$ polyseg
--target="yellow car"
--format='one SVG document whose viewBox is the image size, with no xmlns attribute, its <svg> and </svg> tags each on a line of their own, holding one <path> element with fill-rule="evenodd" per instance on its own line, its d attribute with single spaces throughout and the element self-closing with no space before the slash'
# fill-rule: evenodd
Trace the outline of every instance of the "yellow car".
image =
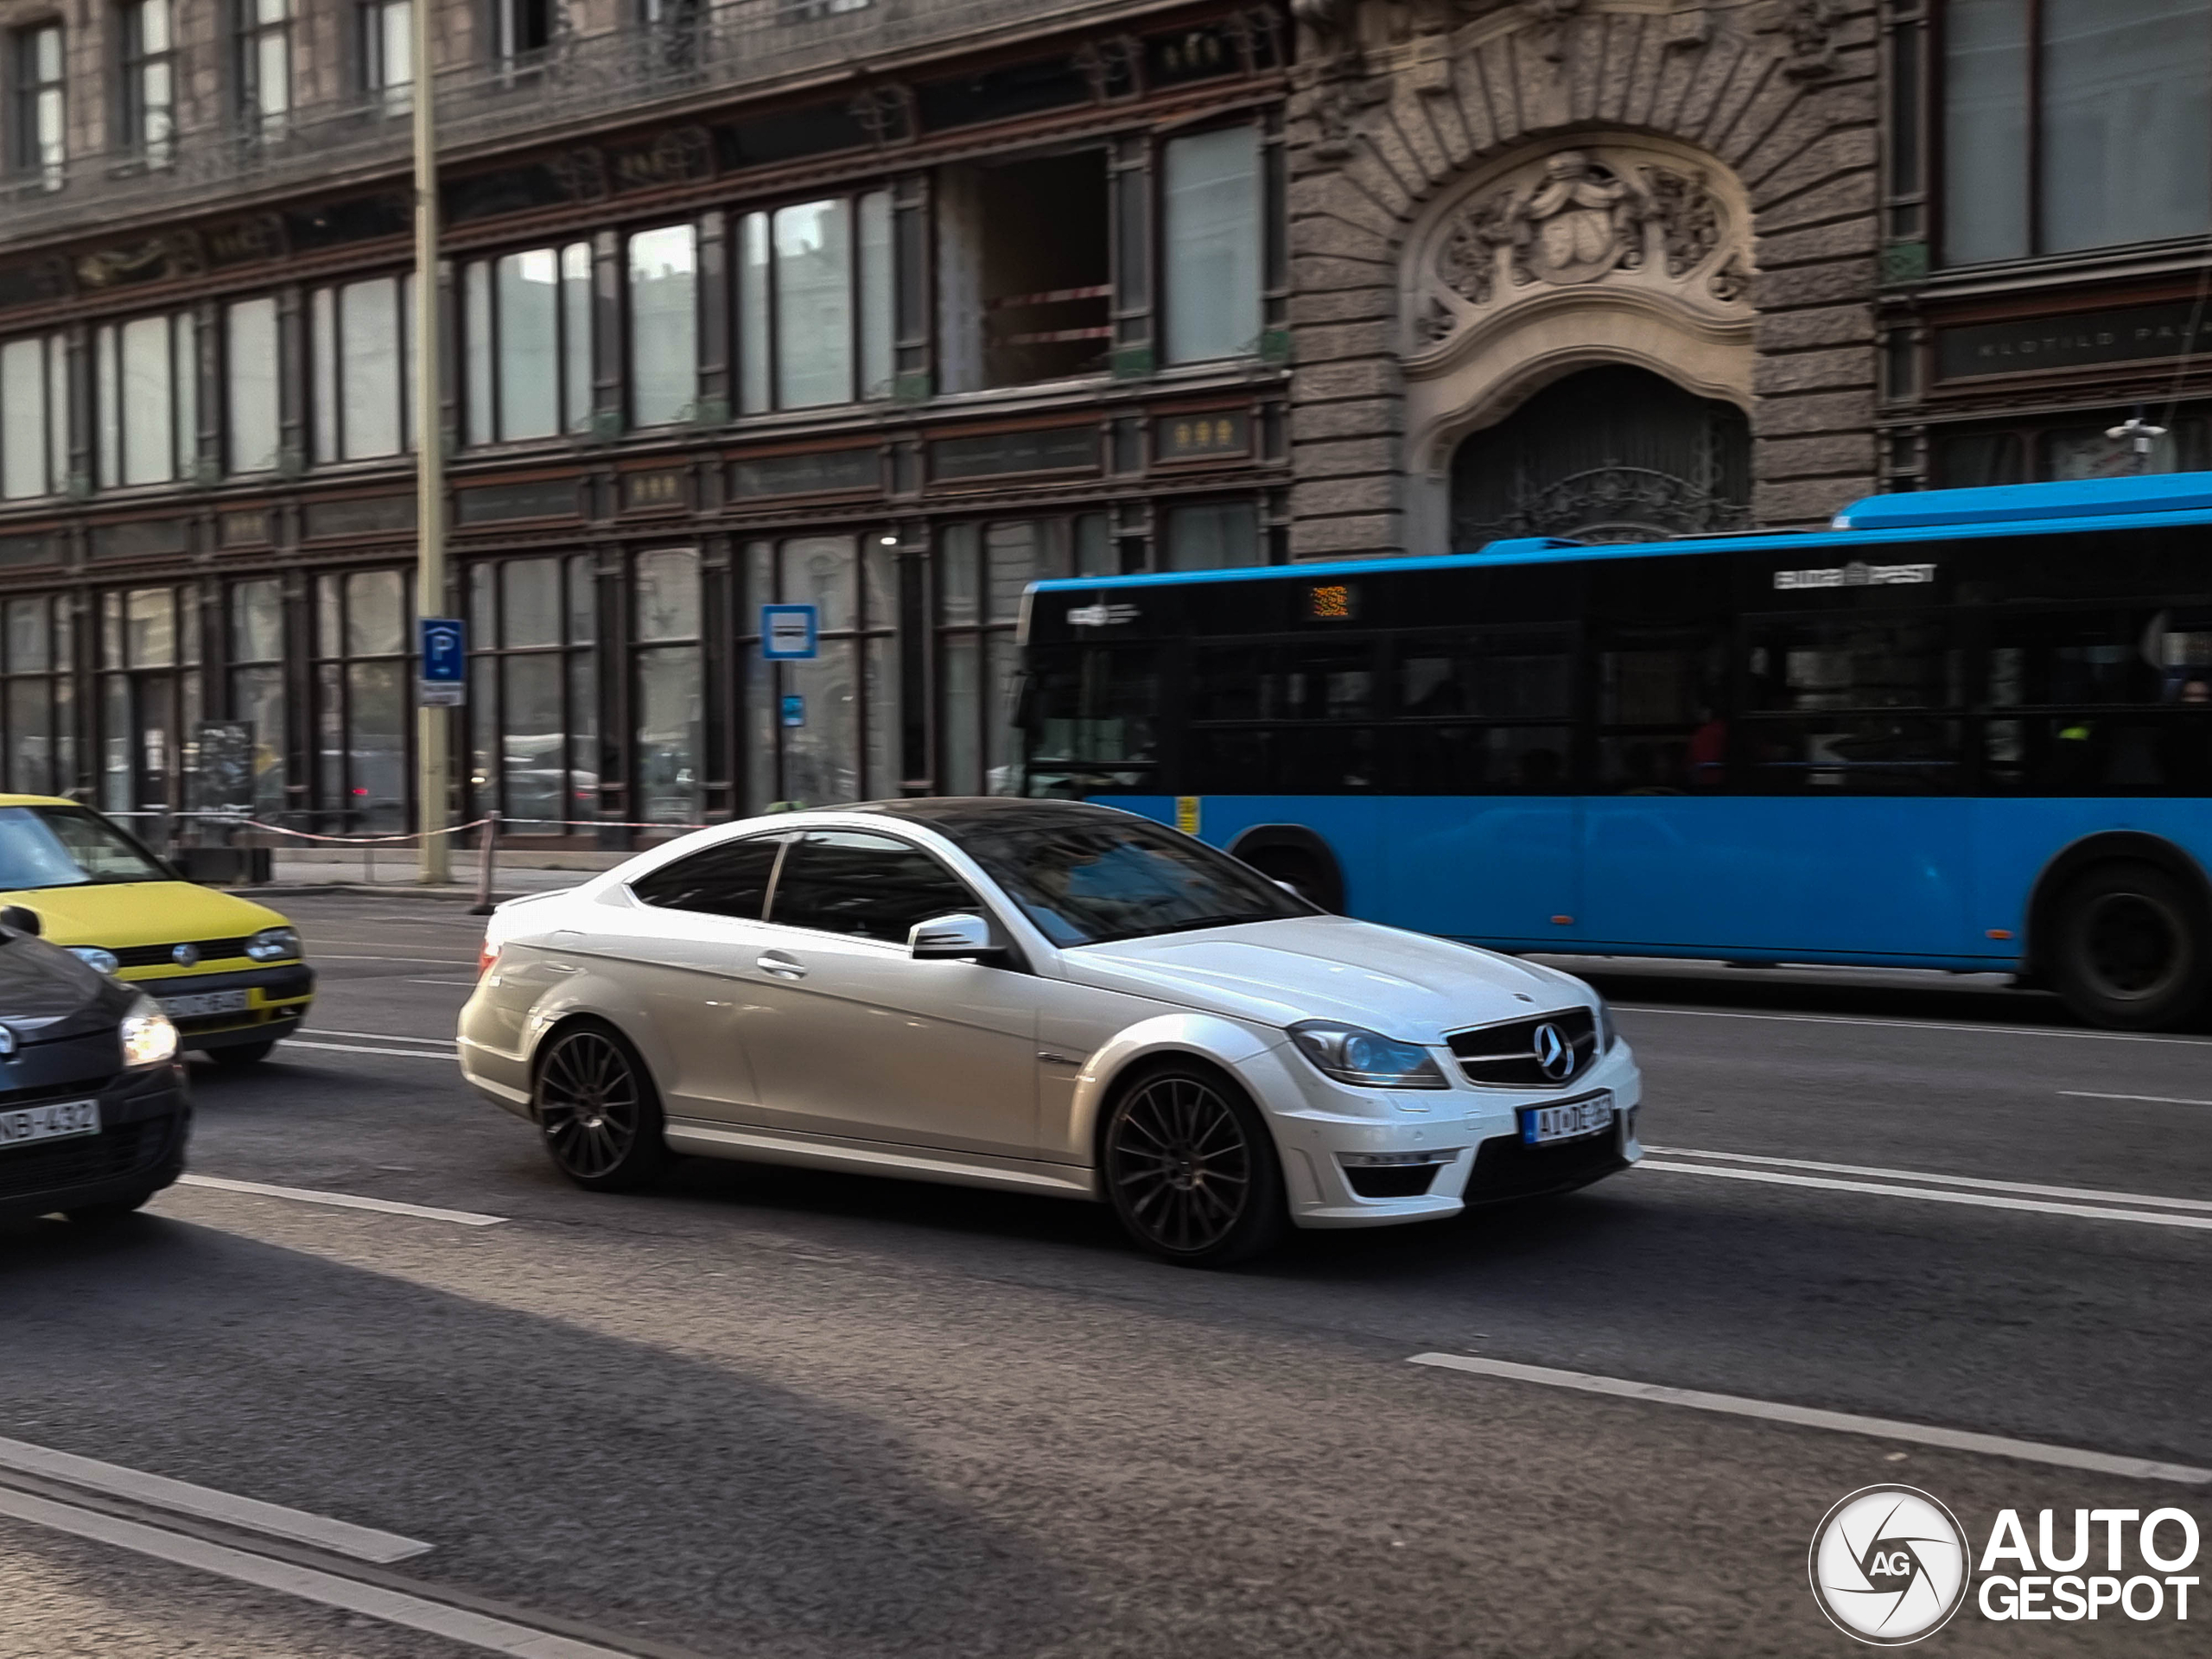
<svg viewBox="0 0 2212 1659">
<path fill-rule="evenodd" d="M 79 804 L 53 798 L 0 793 L 0 906 L 28 911 L 46 939 L 156 998 L 179 1029 L 183 1046 L 232 1066 L 264 1059 L 278 1039 L 297 1031 L 313 999 L 314 981 L 298 934 L 281 914 L 245 899 L 185 881 L 126 832 Z"/>
</svg>

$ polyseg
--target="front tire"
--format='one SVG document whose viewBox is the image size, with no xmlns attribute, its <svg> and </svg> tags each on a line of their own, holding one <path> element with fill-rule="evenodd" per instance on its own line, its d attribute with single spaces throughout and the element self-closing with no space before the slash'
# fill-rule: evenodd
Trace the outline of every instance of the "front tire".
<svg viewBox="0 0 2212 1659">
<path fill-rule="evenodd" d="M 533 1114 L 550 1157 L 564 1177 L 586 1190 L 608 1192 L 636 1190 L 656 1180 L 668 1162 L 663 1110 L 648 1071 L 634 1050 L 612 1027 L 594 1020 L 566 1027 L 551 1037 L 537 1066 L 532 1094 Z"/>
<path fill-rule="evenodd" d="M 1147 1070 L 1131 1080 L 1109 1110 L 1103 1138 L 1102 1168 L 1107 1192 L 1124 1230 L 1139 1246 L 1162 1259 L 1189 1266 L 1220 1267 L 1249 1258 L 1273 1244 L 1283 1228 L 1287 1211 L 1280 1160 L 1266 1122 L 1244 1093 L 1211 1067 L 1175 1062 Z"/>
<path fill-rule="evenodd" d="M 2152 864 L 2117 862 L 2092 868 L 2068 887 L 2055 911 L 2050 966 L 2053 982 L 2069 1009 L 2087 1023 L 2121 1029 L 2166 1029 L 2190 1024 L 2203 1009 L 2212 988 L 2212 963 L 2201 906 L 2179 880 Z"/>
<path fill-rule="evenodd" d="M 117 1225 L 143 1208 L 156 1194 L 160 1188 L 150 1187 L 116 1200 L 72 1208 L 62 1212 L 72 1224 L 90 1229 L 101 1229 Z"/>
</svg>

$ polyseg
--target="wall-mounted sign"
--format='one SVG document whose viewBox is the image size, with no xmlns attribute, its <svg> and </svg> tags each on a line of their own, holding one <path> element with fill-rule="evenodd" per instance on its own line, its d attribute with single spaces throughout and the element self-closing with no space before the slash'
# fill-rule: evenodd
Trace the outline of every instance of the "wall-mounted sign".
<svg viewBox="0 0 2212 1659">
<path fill-rule="evenodd" d="M 1250 450 L 1250 420 L 1248 413 L 1235 411 L 1217 411 L 1198 415 L 1163 416 L 1155 421 L 1154 454 L 1158 461 L 1170 461 L 1247 455 Z"/>
<path fill-rule="evenodd" d="M 264 509 L 225 511 L 218 516 L 219 543 L 225 547 L 254 546 L 269 542 L 269 513 Z"/>
<path fill-rule="evenodd" d="M 785 728 L 799 728 L 804 725 L 804 699 L 802 694 L 786 694 L 780 698 L 780 722 Z"/>
<path fill-rule="evenodd" d="M 813 660 L 818 654 L 818 607 L 810 604 L 771 604 L 761 607 L 761 656 L 767 660 Z"/>
<path fill-rule="evenodd" d="M 730 495 L 736 498 L 857 491 L 880 491 L 882 480 L 880 451 L 873 447 L 740 460 L 731 464 Z"/>
<path fill-rule="evenodd" d="M 1093 424 L 1039 430 L 936 439 L 928 444 L 929 472 L 931 480 L 948 481 L 1008 474 L 1097 468 L 1099 462 L 1099 429 Z"/>
<path fill-rule="evenodd" d="M 2200 313 L 2189 301 L 2071 315 L 1944 327 L 1936 332 L 1936 377 L 1947 380 L 1988 375 L 2044 372 L 2079 367 L 2193 355 L 2212 345 L 2212 311 Z"/>
<path fill-rule="evenodd" d="M 621 506 L 626 512 L 683 508 L 689 505 L 688 475 L 682 468 L 645 472 L 632 472 L 621 474 Z"/>
<path fill-rule="evenodd" d="M 186 553 L 190 546 L 190 519 L 179 518 L 140 520 L 95 527 L 91 533 L 91 557 L 99 560 L 165 556 Z"/>
<path fill-rule="evenodd" d="M 457 521 L 464 525 L 525 518 L 575 517 L 577 511 L 577 487 L 574 479 L 553 479 L 477 486 L 458 490 L 455 499 Z"/>
<path fill-rule="evenodd" d="M 303 512 L 303 536 L 312 539 L 412 531 L 416 524 L 416 503 L 413 494 L 392 494 L 309 503 Z"/>
</svg>

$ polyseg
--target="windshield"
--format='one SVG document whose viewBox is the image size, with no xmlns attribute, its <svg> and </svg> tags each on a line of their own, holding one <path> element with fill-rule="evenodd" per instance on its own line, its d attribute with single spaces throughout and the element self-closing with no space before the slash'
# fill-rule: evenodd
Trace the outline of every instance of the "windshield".
<svg viewBox="0 0 2212 1659">
<path fill-rule="evenodd" d="M 1186 836 L 1136 820 L 1101 819 L 1043 825 L 978 826 L 958 836 L 961 843 L 1054 944 L 1068 948 L 1205 927 L 1314 914 L 1308 904 L 1233 859 Z"/>
<path fill-rule="evenodd" d="M 171 875 L 122 833 L 88 812 L 69 807 L 0 807 L 0 891 L 106 883 L 168 880 Z"/>
</svg>

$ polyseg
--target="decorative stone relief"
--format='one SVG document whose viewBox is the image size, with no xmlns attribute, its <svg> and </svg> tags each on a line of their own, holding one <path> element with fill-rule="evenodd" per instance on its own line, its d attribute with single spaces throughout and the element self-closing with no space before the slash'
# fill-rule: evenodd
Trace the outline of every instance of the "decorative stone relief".
<svg viewBox="0 0 2212 1659">
<path fill-rule="evenodd" d="M 1786 46 L 1784 73 L 1801 79 L 1815 79 L 1831 74 L 1836 70 L 1836 32 L 1847 11 L 1842 0 L 1768 0 L 1756 26 L 1759 32 L 1781 35 Z"/>
</svg>

